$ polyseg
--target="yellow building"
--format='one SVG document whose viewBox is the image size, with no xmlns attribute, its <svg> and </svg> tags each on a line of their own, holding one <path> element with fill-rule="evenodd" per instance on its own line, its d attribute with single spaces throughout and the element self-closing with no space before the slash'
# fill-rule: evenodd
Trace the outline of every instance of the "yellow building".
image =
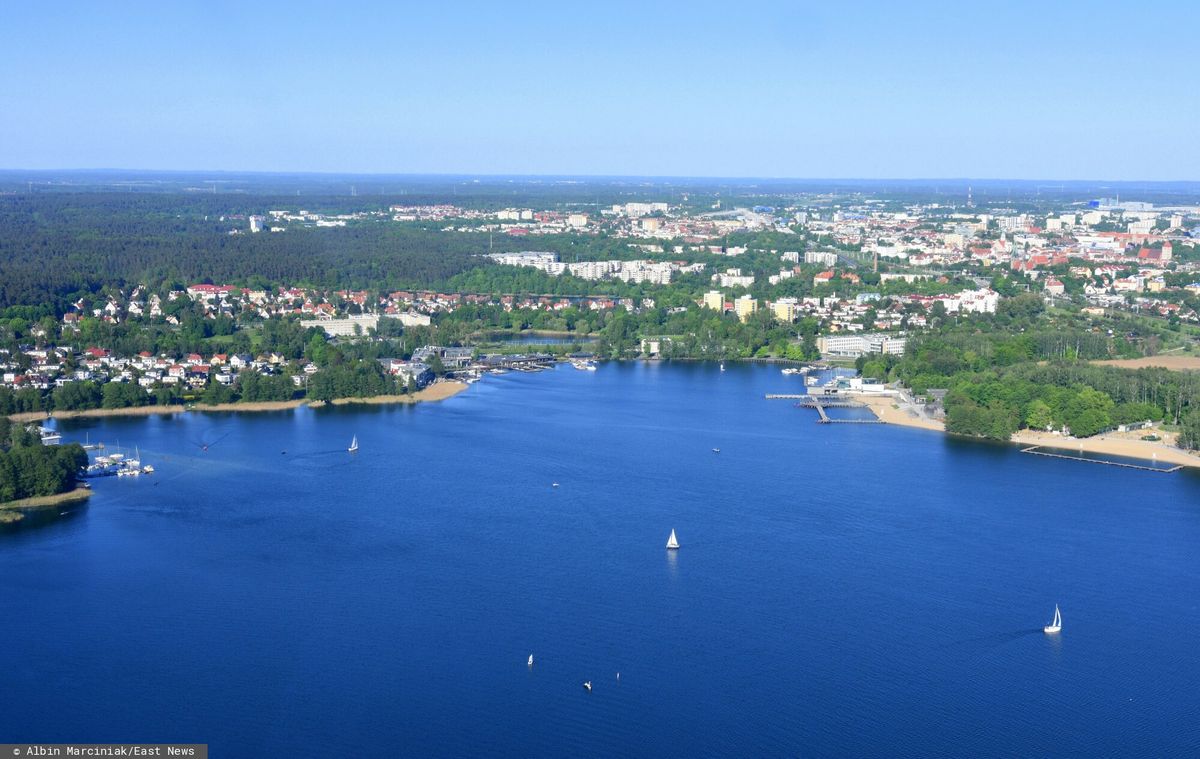
<svg viewBox="0 0 1200 759">
<path fill-rule="evenodd" d="M 784 298 L 769 304 L 774 318 L 782 322 L 789 323 L 794 322 L 797 316 L 798 302 L 793 298 Z"/>
<path fill-rule="evenodd" d="M 757 300 L 746 294 L 734 300 L 734 311 L 740 320 L 744 322 L 757 310 L 758 305 Z"/>
<path fill-rule="evenodd" d="M 720 291 L 714 290 L 706 293 L 703 297 L 702 303 L 703 307 L 711 309 L 719 312 L 723 312 L 725 303 L 724 294 Z"/>
</svg>

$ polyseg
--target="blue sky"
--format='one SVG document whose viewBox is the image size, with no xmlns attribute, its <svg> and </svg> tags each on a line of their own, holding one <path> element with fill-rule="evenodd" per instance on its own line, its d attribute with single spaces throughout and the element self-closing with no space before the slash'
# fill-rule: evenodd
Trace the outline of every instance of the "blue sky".
<svg viewBox="0 0 1200 759">
<path fill-rule="evenodd" d="M 1196 35 L 1200 28 L 1200 4 L 1160 2 L 807 3 L 803 2 L 705 3 L 481 3 L 181 2 L 6 3 L 0 11 L 0 168 L 98 168 L 353 172 L 907 178 L 948 177 L 1147 180 L 1200 179 L 1200 107 Z"/>
</svg>

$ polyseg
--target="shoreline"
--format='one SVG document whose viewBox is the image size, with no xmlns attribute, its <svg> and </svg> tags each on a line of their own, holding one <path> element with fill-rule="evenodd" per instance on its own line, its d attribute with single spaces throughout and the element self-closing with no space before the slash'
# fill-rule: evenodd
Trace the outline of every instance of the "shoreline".
<svg viewBox="0 0 1200 759">
<path fill-rule="evenodd" d="M 1190 453 L 1171 444 L 1174 438 L 1168 432 L 1163 440 L 1156 442 L 1127 437 L 1119 437 L 1117 433 L 1090 438 L 1070 439 L 1050 433 L 1031 430 L 1020 430 L 1012 436 L 1008 442 L 1022 447 L 1035 446 L 1062 450 L 1120 457 L 1196 468 L 1200 468 L 1200 455 Z M 899 396 L 880 396 L 853 394 L 854 399 L 864 403 L 878 418 L 885 423 L 946 433 L 944 423 L 917 415 Z"/>
<path fill-rule="evenodd" d="M 194 412 L 207 413 L 231 412 L 236 413 L 252 413 L 291 410 L 305 406 L 319 408 L 328 405 L 323 401 L 310 401 L 306 398 L 286 401 L 269 401 L 207 405 L 138 406 L 113 409 L 92 409 L 56 412 L 52 414 L 45 412 L 25 412 L 9 415 L 11 421 L 21 423 L 58 419 L 148 416 L 178 414 Z M 461 393 L 470 386 L 466 383 L 454 380 L 435 383 L 411 395 L 389 395 L 360 398 L 336 398 L 328 404 L 335 406 L 360 404 L 367 405 L 407 404 L 440 401 Z"/>
<path fill-rule="evenodd" d="M 218 404 L 210 406 L 197 405 L 147 406 L 58 412 L 52 416 L 45 412 L 25 412 L 9 415 L 9 419 L 19 423 L 58 419 L 141 416 L 195 412 L 208 413 L 251 413 L 290 410 L 302 407 L 400 405 L 440 401 L 454 396 L 468 389 L 470 384 L 455 380 L 434 383 L 414 394 L 340 398 L 328 402 L 300 400 Z M 1190 453 L 1173 445 L 1173 436 L 1167 432 L 1161 442 L 1147 441 L 1129 437 L 1116 437 L 1116 433 L 1093 438 L 1069 439 L 1051 433 L 1020 429 L 1007 442 L 1014 445 L 1033 446 L 1159 462 L 1200 469 L 1200 454 Z M 881 422 L 947 434 L 944 423 L 927 417 L 900 396 L 856 393 L 844 394 L 864 404 Z M 0 504 L 0 509 L 19 508 Z"/>
<path fill-rule="evenodd" d="M 92 495 L 92 489 L 83 487 L 77 487 L 73 490 L 53 495 L 32 497 L 4 503 L 0 503 L 0 524 L 19 522 L 23 517 L 23 511 L 27 510 L 47 508 L 73 502 L 85 500 Z"/>
<path fill-rule="evenodd" d="M 469 383 L 452 380 L 432 384 L 412 395 L 386 395 L 357 398 L 343 398 L 335 399 L 329 403 L 334 406 L 355 405 L 370 405 L 413 404 L 423 402 L 436 402 L 455 396 L 469 388 Z M 309 405 L 316 407 L 324 403 L 319 401 Z"/>
</svg>

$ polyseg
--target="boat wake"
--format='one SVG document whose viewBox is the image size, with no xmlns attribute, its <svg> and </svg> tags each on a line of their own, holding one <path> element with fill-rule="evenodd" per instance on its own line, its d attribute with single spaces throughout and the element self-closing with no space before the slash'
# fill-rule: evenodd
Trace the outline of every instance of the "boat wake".
<svg viewBox="0 0 1200 759">
<path fill-rule="evenodd" d="M 295 453 L 288 451 L 285 454 L 292 460 L 300 460 L 326 457 L 344 454 L 347 452 L 345 448 L 324 450 Z"/>
<path fill-rule="evenodd" d="M 1001 632 L 982 636 L 962 639 L 945 644 L 941 649 L 949 649 L 970 646 L 988 645 L 996 647 L 1015 641 L 1028 636 L 1043 634 L 1042 628 L 1029 628 L 1013 631 Z"/>
</svg>

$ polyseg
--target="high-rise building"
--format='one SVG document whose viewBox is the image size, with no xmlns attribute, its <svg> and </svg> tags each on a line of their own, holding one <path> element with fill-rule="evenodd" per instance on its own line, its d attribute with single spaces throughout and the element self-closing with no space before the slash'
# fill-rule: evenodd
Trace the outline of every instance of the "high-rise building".
<svg viewBox="0 0 1200 759">
<path fill-rule="evenodd" d="M 702 303 L 703 307 L 711 309 L 719 312 L 723 312 L 725 303 L 723 291 L 713 290 L 704 294 Z"/>
<path fill-rule="evenodd" d="M 740 320 L 744 322 L 748 320 L 753 313 L 757 310 L 758 305 L 757 300 L 746 294 L 734 300 L 734 311 Z"/>
<path fill-rule="evenodd" d="M 771 303 L 770 306 L 773 316 L 778 320 L 782 322 L 789 323 L 795 321 L 798 309 L 798 300 L 795 298 L 782 298 Z"/>
</svg>

